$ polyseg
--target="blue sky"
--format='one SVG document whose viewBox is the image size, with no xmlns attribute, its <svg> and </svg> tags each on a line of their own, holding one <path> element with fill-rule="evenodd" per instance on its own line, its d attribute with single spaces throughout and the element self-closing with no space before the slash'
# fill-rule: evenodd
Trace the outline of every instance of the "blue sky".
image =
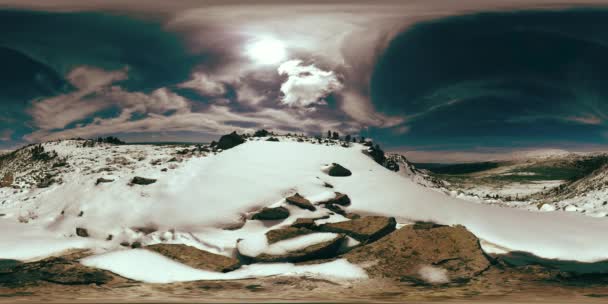
<svg viewBox="0 0 608 304">
<path fill-rule="evenodd" d="M 569 7 L 527 10 L 524 2 L 514 1 L 513 7 L 495 7 L 483 2 L 444 5 L 439 1 L 413 1 L 407 4 L 391 1 L 371 7 L 358 1 L 329 4 L 307 3 L 284 5 L 270 1 L 262 5 L 204 6 L 188 1 L 171 6 L 153 0 L 145 7 L 126 6 L 123 2 L 93 2 L 60 1 L 55 5 L 24 1 L 0 5 L 0 80 L 5 85 L 0 94 L 0 150 L 33 142 L 72 137 L 120 136 L 130 141 L 209 141 L 232 130 L 247 132 L 260 128 L 317 135 L 331 129 L 346 134 L 370 136 L 389 150 L 455 154 L 550 148 L 574 150 L 599 150 L 607 143 L 608 87 L 604 84 L 608 78 L 608 9 Z"/>
</svg>

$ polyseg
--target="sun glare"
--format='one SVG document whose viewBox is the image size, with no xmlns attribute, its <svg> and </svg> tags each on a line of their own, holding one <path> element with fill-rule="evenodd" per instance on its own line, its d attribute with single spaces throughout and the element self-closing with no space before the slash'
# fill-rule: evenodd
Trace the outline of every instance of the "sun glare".
<svg viewBox="0 0 608 304">
<path fill-rule="evenodd" d="M 257 40 L 248 45 L 246 49 L 246 53 L 251 59 L 257 63 L 262 64 L 275 64 L 280 62 L 286 58 L 287 52 L 284 43 L 278 40 L 270 38 L 262 38 L 264 39 Z"/>
</svg>

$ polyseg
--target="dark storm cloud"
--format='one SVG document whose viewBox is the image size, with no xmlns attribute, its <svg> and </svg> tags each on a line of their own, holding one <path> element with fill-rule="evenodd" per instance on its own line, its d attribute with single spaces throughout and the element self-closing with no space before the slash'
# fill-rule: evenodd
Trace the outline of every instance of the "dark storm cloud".
<svg viewBox="0 0 608 304">
<path fill-rule="evenodd" d="M 175 34 L 166 32 L 158 22 L 143 20 L 116 15 L 88 12 L 64 13 L 54 13 L 7 10 L 0 12 L 0 45 L 20 52 L 48 66 L 60 75 L 64 75 L 77 66 L 87 65 L 110 70 L 120 69 L 126 66 L 130 67 L 130 77 L 122 85 L 130 89 L 145 90 L 184 81 L 188 79 L 192 66 L 202 59 L 188 53 L 181 39 Z"/>
<path fill-rule="evenodd" d="M 606 143 L 606 122 L 608 111 L 608 10 L 574 9 L 558 11 L 523 11 L 477 14 L 446 18 L 417 24 L 396 37 L 385 51 L 375 67 L 371 84 L 373 103 L 380 112 L 408 116 L 409 133 L 400 136 L 395 144 L 419 145 L 440 142 L 444 144 L 474 147 L 480 145 L 549 145 L 566 141 L 584 143 Z M 383 133 L 378 135 L 389 140 L 390 135 Z"/>
</svg>

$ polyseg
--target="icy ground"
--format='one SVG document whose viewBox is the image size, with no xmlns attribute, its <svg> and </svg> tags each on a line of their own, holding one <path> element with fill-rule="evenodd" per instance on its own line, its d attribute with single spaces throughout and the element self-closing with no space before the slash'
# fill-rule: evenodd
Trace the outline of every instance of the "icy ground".
<svg viewBox="0 0 608 304">
<path fill-rule="evenodd" d="M 315 240 L 305 239 L 273 247 L 264 243 L 263 234 L 269 230 L 289 226 L 298 218 L 317 218 L 329 214 L 329 219 L 317 221 L 345 221 L 349 219 L 321 208 L 311 211 L 286 204 L 285 198 L 297 192 L 315 204 L 333 196 L 335 191 L 348 194 L 352 202 L 347 211 L 362 214 L 376 214 L 396 217 L 398 222 L 429 221 L 450 225 L 463 224 L 486 244 L 505 250 L 527 251 L 541 257 L 584 261 L 588 262 L 608 259 L 608 244 L 605 240 L 608 220 L 563 212 L 535 212 L 477 204 L 449 196 L 418 184 L 406 175 L 393 172 L 379 165 L 361 151 L 367 148 L 357 143 L 345 148 L 335 144 L 319 144 L 309 140 L 302 142 L 281 137 L 281 142 L 268 142 L 263 138 L 251 141 L 215 155 L 205 152 L 178 153 L 181 147 L 137 146 L 110 146 L 83 148 L 70 141 L 45 144 L 45 149 L 54 150 L 69 163 L 56 175 L 62 181 L 47 188 L 25 187 L 18 189 L 3 188 L 0 193 L 0 213 L 4 214 L 0 219 L 0 258 L 25 260 L 39 258 L 71 248 L 91 248 L 99 254 L 82 262 L 137 278 L 140 274 L 131 265 L 144 263 L 151 273 L 176 271 L 180 275 L 155 279 L 162 282 L 204 278 L 207 273 L 195 272 L 176 262 L 156 262 L 160 258 L 134 249 L 126 249 L 124 244 L 183 243 L 221 255 L 234 256 L 238 239 L 249 240 L 256 251 L 273 253 L 294 250 Z M 308 273 L 324 275 L 318 268 L 299 268 L 295 266 L 267 264 L 242 270 L 243 277 L 254 276 L 258 273 Z M 268 223 L 247 219 L 254 212 L 266 206 L 284 206 L 290 210 L 290 218 Z M 330 163 L 338 163 L 352 171 L 349 177 L 331 177 L 322 170 Z M 362 278 L 360 268 L 343 261 L 333 265 L 347 270 L 343 277 Z M 130 180 L 136 176 L 157 179 L 155 183 L 147 185 L 131 185 Z M 86 229 L 88 237 L 76 236 L 76 228 Z M 112 181 L 97 184 L 100 176 Z M 255 267 L 270 267 L 261 270 Z"/>
</svg>

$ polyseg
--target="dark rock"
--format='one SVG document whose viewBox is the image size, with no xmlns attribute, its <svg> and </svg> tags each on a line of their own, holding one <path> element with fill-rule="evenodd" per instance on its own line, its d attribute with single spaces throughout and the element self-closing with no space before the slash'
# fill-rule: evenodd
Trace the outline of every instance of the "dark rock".
<svg viewBox="0 0 608 304">
<path fill-rule="evenodd" d="M 0 286 L 12 288 L 39 284 L 41 282 L 47 282 L 64 285 L 88 285 L 92 284 L 99 285 L 106 284 L 114 279 L 114 275 L 107 271 L 86 267 L 75 260 L 62 257 L 53 257 L 38 261 L 29 263 L 16 263 L 4 267 L 0 267 Z"/>
<path fill-rule="evenodd" d="M 136 241 L 131 244 L 131 248 L 135 249 L 137 248 L 141 248 L 142 246 L 141 242 L 137 241 Z"/>
<path fill-rule="evenodd" d="M 84 228 L 76 228 L 76 232 L 77 236 L 84 237 L 89 237 L 88 231 Z"/>
<path fill-rule="evenodd" d="M 328 172 L 328 173 L 330 176 L 339 177 L 344 177 L 351 176 L 352 174 L 352 172 L 344 167 L 336 163 L 333 163 Z"/>
<path fill-rule="evenodd" d="M 169 258 L 192 267 L 194 268 L 212 271 L 227 272 L 234 270 L 240 267 L 240 262 L 236 259 L 224 256 L 197 249 L 197 248 L 181 244 L 156 244 L 154 245 L 146 246 L 145 249 L 152 250 Z"/>
<path fill-rule="evenodd" d="M 279 220 L 283 219 L 288 218 L 290 214 L 288 209 L 284 207 L 268 208 L 265 207 L 259 212 L 253 215 L 252 218 L 254 220 Z"/>
<path fill-rule="evenodd" d="M 167 168 L 163 168 L 162 170 L 161 168 L 161 172 L 166 172 L 169 170 Z"/>
<path fill-rule="evenodd" d="M 354 263 L 368 262 L 373 260 L 377 263 L 365 269 L 371 277 L 384 277 L 400 279 L 405 281 L 416 280 L 425 280 L 421 272 L 421 267 L 430 266 L 446 270 L 449 281 L 461 282 L 466 281 L 488 269 L 491 263 L 482 251 L 477 238 L 462 226 L 450 227 L 446 226 L 430 229 L 416 229 L 412 226 L 406 226 L 371 244 L 357 248 L 346 254 L 345 258 Z"/>
<path fill-rule="evenodd" d="M 319 219 L 326 219 L 330 217 L 328 216 L 322 216 L 324 217 L 314 218 L 298 218 L 291 226 L 291 227 L 300 228 L 305 228 L 309 229 L 314 230 L 317 228 L 315 221 Z"/>
<path fill-rule="evenodd" d="M 264 129 L 260 129 L 262 130 L 257 130 L 253 135 L 253 137 L 265 137 L 269 135 L 269 132 L 266 130 Z"/>
<path fill-rule="evenodd" d="M 319 226 L 320 231 L 332 232 L 345 234 L 363 243 L 373 242 L 390 233 L 396 229 L 396 221 L 393 217 L 371 216 L 367 216 L 344 222 L 329 223 Z"/>
<path fill-rule="evenodd" d="M 136 176 L 131 180 L 131 184 L 143 185 L 147 185 L 155 183 L 158 180 L 154 179 L 153 179 L 141 177 Z"/>
<path fill-rule="evenodd" d="M 58 168 L 67 166 L 67 162 L 63 161 L 59 161 L 61 162 L 57 162 L 52 165 L 52 168 Z"/>
<path fill-rule="evenodd" d="M 101 178 L 99 178 L 97 179 L 95 184 L 98 185 L 101 183 L 110 183 L 114 181 L 110 179 Z"/>
<path fill-rule="evenodd" d="M 150 225 L 152 226 L 138 227 L 132 227 L 131 229 L 134 231 L 144 233 L 142 234 L 147 235 L 157 231 L 158 229 L 159 228 L 154 225 Z"/>
<path fill-rule="evenodd" d="M 346 212 L 339 206 L 335 204 L 325 204 L 325 208 L 326 208 L 331 211 L 337 214 L 344 215 L 342 216 L 346 215 Z"/>
<path fill-rule="evenodd" d="M 131 243 L 124 241 L 119 244 L 124 247 L 128 247 L 131 245 L 129 244 Z"/>
<path fill-rule="evenodd" d="M 286 198 L 287 203 L 291 204 L 306 210 L 315 211 L 316 207 L 310 203 L 310 201 L 306 199 L 297 193 L 292 196 Z"/>
<path fill-rule="evenodd" d="M 422 222 L 418 221 L 420 222 L 415 222 L 414 226 L 413 224 L 413 229 L 418 230 L 426 230 L 436 228 L 443 227 L 446 225 L 435 224 L 437 223 L 431 222 Z"/>
<path fill-rule="evenodd" d="M 341 192 L 335 192 L 335 197 L 329 200 L 322 202 L 318 203 L 321 205 L 327 205 L 334 204 L 342 206 L 348 206 L 352 203 L 348 195 L 340 193 Z"/>
<path fill-rule="evenodd" d="M 271 137 L 266 140 L 266 141 L 273 142 L 279 142 L 279 139 L 274 137 Z"/>
<path fill-rule="evenodd" d="M 291 226 L 293 227 L 289 227 L 278 229 L 268 231 L 265 235 L 266 235 L 269 244 L 277 243 L 276 242 L 292 238 L 303 235 L 309 234 L 315 231 L 305 228 L 298 228 Z"/>
<path fill-rule="evenodd" d="M 55 183 L 55 181 L 52 177 L 48 176 L 47 176 L 41 180 L 37 183 L 37 187 L 40 188 L 47 188 L 51 186 L 51 185 Z"/>
<path fill-rule="evenodd" d="M 78 215 L 78 217 L 82 217 L 84 215 L 84 211 L 80 211 Z"/>
<path fill-rule="evenodd" d="M 235 132 L 232 132 L 232 133 L 225 135 L 222 136 L 216 146 L 216 148 L 225 150 L 228 149 L 232 148 L 245 142 L 245 140 L 239 135 Z"/>
</svg>

